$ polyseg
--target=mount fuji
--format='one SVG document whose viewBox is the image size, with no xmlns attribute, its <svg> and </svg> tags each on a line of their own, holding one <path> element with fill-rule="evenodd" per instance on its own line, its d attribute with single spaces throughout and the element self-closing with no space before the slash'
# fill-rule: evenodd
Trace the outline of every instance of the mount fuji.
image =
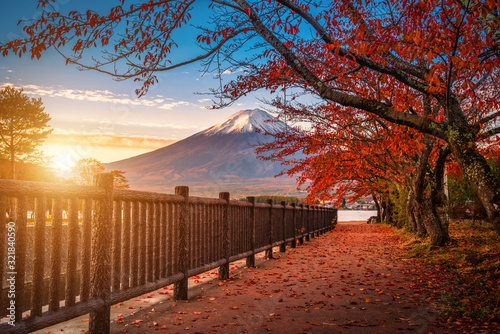
<svg viewBox="0 0 500 334">
<path fill-rule="evenodd" d="M 190 187 L 190 193 L 194 195 L 212 197 L 217 196 L 220 191 L 229 191 L 232 196 L 267 195 L 285 195 L 296 196 L 305 194 L 296 189 L 295 179 L 284 176 L 277 178 L 273 177 L 285 168 L 278 162 L 263 161 L 258 159 L 255 150 L 257 146 L 272 140 L 271 136 L 264 135 L 264 133 L 276 134 L 286 131 L 288 126 L 266 112 L 259 109 L 239 111 L 222 122 L 182 140 L 157 150 L 116 162 L 105 164 L 107 170 L 119 169 L 125 171 L 132 189 L 172 193 L 175 186 L 185 185 Z"/>
</svg>

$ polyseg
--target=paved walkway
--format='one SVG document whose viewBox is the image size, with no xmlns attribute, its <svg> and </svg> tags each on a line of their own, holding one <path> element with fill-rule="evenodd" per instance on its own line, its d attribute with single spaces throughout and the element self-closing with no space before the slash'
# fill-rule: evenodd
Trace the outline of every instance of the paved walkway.
<svg viewBox="0 0 500 334">
<path fill-rule="evenodd" d="M 191 288 L 189 301 L 172 301 L 169 288 L 120 305 L 121 309 L 127 309 L 127 303 L 135 302 L 125 314 L 119 314 L 112 326 L 112 333 L 225 333 L 446 333 L 443 329 L 435 328 L 432 324 L 436 314 L 424 298 L 410 290 L 411 278 L 418 273 L 395 255 L 399 252 L 399 239 L 382 227 L 360 223 L 339 223 L 335 230 L 294 249 L 288 248 L 286 253 L 275 252 L 276 258 L 269 260 L 260 259 L 257 263 L 257 268 L 244 268 L 242 262 L 233 265 L 231 280 L 221 282 L 214 278 L 215 271 L 192 279 L 198 283 Z M 150 300 L 160 293 L 165 299 L 153 305 Z"/>
</svg>

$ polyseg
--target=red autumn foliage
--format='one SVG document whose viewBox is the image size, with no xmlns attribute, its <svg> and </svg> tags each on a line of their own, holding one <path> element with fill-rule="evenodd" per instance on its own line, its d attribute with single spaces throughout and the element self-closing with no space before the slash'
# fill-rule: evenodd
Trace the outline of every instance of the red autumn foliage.
<svg viewBox="0 0 500 334">
<path fill-rule="evenodd" d="M 201 54 L 192 56 L 184 51 L 189 42 L 180 37 L 191 22 L 193 7 L 207 4 L 191 0 L 140 2 L 130 5 L 121 0 L 106 13 L 98 13 L 92 10 L 63 13 L 52 7 L 53 0 L 39 0 L 42 16 L 24 28 L 28 36 L 0 45 L 3 56 L 12 52 L 20 56 L 26 53 L 38 58 L 46 49 L 55 48 L 64 54 L 67 62 L 112 75 L 119 79 L 133 79 L 141 83 L 136 93 L 141 97 L 157 80 L 157 73 L 200 61 L 222 74 L 220 66 L 231 69 L 242 68 L 246 71 L 240 78 L 215 91 L 224 104 L 231 103 L 241 96 L 261 88 L 272 91 L 292 87 L 319 99 L 318 114 L 325 108 L 336 114 L 331 121 L 344 128 L 357 118 L 372 118 L 380 124 L 391 124 L 391 134 L 377 148 L 402 144 L 408 131 L 397 129 L 397 125 L 407 127 L 420 134 L 429 135 L 423 141 L 430 153 L 435 145 L 446 145 L 447 152 L 439 158 L 436 152 L 422 155 L 429 159 L 436 159 L 438 171 L 449 152 L 478 195 L 496 231 L 500 234 L 500 183 L 481 153 L 478 143 L 500 132 L 495 122 L 499 109 L 500 22 L 498 0 L 445 0 L 441 1 L 411 0 L 365 1 L 335 0 L 325 5 L 318 1 L 264 0 L 250 2 L 245 0 L 210 1 L 205 16 L 206 21 L 196 22 L 202 31 L 193 42 L 201 46 Z M 241 50 L 253 41 L 257 53 L 252 57 Z M 104 50 L 104 58 L 96 59 L 88 51 L 95 48 Z M 416 165 L 417 176 L 427 161 L 419 160 Z M 371 152 L 374 148 L 352 146 L 353 150 Z M 364 157 L 359 157 L 359 165 L 368 165 Z M 392 155 L 404 149 L 395 146 Z M 318 189 L 330 182 L 326 178 Z M 354 175 L 362 180 L 366 175 Z M 338 155 L 341 149 L 332 149 Z M 419 156 L 416 149 L 411 155 Z M 223 66 L 219 61 L 222 54 Z M 298 119 L 308 115 L 298 115 Z"/>
</svg>

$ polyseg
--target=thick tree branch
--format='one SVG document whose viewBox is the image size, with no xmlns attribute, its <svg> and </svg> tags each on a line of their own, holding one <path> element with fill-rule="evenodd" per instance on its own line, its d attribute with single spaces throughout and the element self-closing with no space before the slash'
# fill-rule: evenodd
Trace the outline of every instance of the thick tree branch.
<svg viewBox="0 0 500 334">
<path fill-rule="evenodd" d="M 484 140 L 494 135 L 496 135 L 500 134 L 500 127 L 497 127 L 484 132 L 479 133 L 478 136 L 478 140 Z"/>
<path fill-rule="evenodd" d="M 287 62 L 299 75 L 303 77 L 308 84 L 313 87 L 320 96 L 325 99 L 330 101 L 335 102 L 347 107 L 353 107 L 370 113 L 394 123 L 407 126 L 432 135 L 445 140 L 446 137 L 439 124 L 418 115 L 414 115 L 398 111 L 380 102 L 349 94 L 336 91 L 326 85 L 300 61 L 297 56 L 280 41 L 261 21 L 258 15 L 251 9 L 249 4 L 244 0 L 235 0 L 242 8 L 250 10 L 249 18 L 257 33 L 263 37 L 272 47 L 280 53 Z"/>
<path fill-rule="evenodd" d="M 341 47 L 337 47 L 335 51 L 340 56 L 350 60 L 362 66 L 369 68 L 378 72 L 392 76 L 397 80 L 423 93 L 427 92 L 428 84 L 420 82 L 401 72 L 400 70 L 383 65 L 373 61 L 367 58 L 349 51 Z M 316 31 L 324 42 L 328 44 L 335 45 L 335 41 L 331 35 L 318 23 L 314 17 L 299 6 L 287 0 L 278 0 L 282 5 L 294 11 L 307 21 Z M 413 65 L 405 63 L 403 67 L 403 61 L 394 56 L 388 56 L 389 63 L 398 64 L 403 68 L 410 70 Z M 414 74 L 419 73 L 418 77 L 423 77 L 423 73 L 411 70 Z"/>
<path fill-rule="evenodd" d="M 478 126 L 480 124 L 485 124 L 496 118 L 500 116 L 500 111 L 498 111 L 480 119 L 474 126 Z"/>
</svg>

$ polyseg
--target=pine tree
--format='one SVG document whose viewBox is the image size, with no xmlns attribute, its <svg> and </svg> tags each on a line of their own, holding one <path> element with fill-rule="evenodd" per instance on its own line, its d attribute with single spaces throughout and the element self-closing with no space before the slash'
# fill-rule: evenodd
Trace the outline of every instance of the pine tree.
<svg viewBox="0 0 500 334">
<path fill-rule="evenodd" d="M 50 118 L 49 114 L 44 112 L 44 107 L 40 98 L 31 98 L 24 94 L 22 89 L 18 90 L 12 87 L 6 87 L 0 91 L 0 156 L 6 156 L 10 161 L 10 178 L 16 179 L 16 162 L 22 162 L 35 159 L 38 153 L 35 149 L 43 143 L 43 142 L 52 131 L 52 129 L 48 129 Z"/>
</svg>

